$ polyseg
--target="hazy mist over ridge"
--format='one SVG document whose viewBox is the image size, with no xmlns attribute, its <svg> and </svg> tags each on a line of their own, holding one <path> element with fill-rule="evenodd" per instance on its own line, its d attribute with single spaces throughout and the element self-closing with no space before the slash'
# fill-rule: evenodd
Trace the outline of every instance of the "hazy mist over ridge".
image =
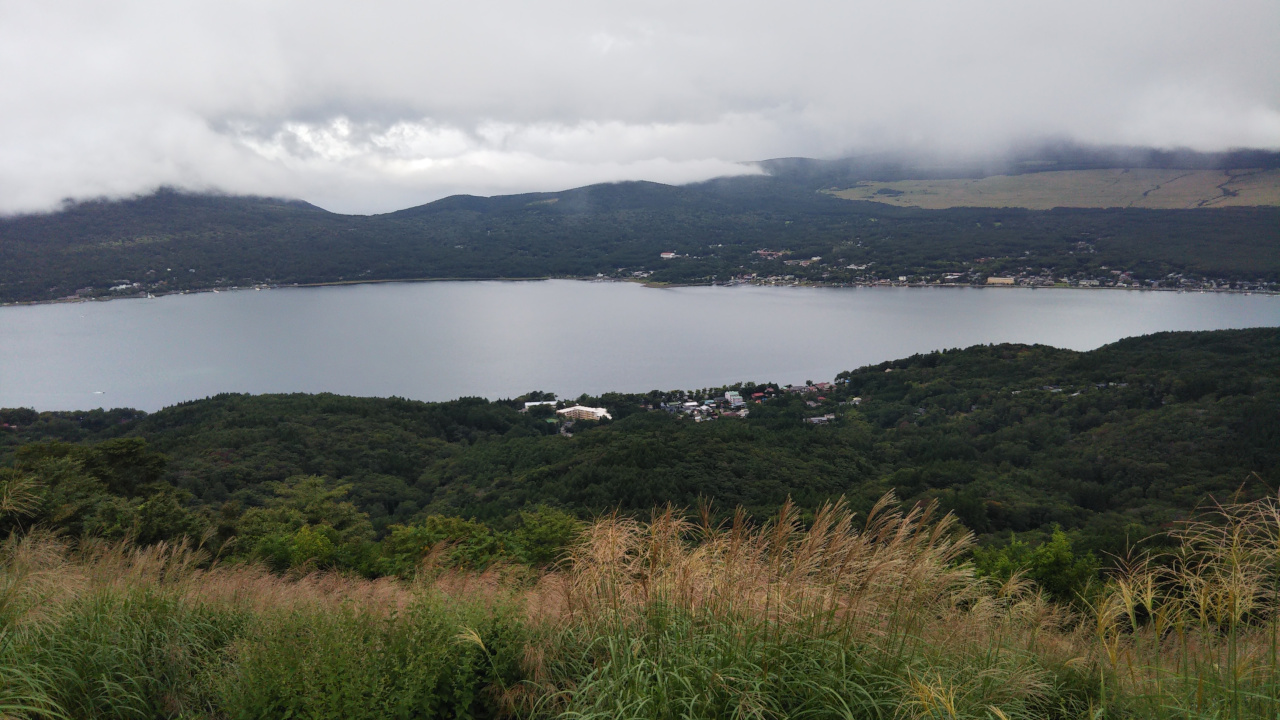
<svg viewBox="0 0 1280 720">
<path fill-rule="evenodd" d="M 833 157 L 886 152 L 950 162 L 993 164 L 1046 138 L 1074 143 L 1220 151 L 1235 147 L 1280 148 L 1280 3 L 1250 0 L 1222 5 L 1170 1 L 1038 3 L 920 1 L 896 3 L 651 3 L 626 9 L 599 3 L 213 2 L 174 4 L 137 0 L 108 5 L 0 3 L 0 213 L 48 210 L 65 198 L 133 195 L 161 185 L 301 198 L 333 211 L 365 213 L 390 211 L 457 193 L 488 194 L 560 189 L 596 182 L 633 179 L 678 183 L 762 170 L 740 161 L 777 157 Z"/>
</svg>

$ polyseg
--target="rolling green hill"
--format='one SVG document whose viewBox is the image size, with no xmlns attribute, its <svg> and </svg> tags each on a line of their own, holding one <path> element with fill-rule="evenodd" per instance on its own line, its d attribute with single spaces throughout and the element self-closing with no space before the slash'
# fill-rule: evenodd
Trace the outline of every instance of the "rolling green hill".
<svg viewBox="0 0 1280 720">
<path fill-rule="evenodd" d="M 68 447 L 105 449 L 82 458 L 116 493 L 131 497 L 158 479 L 188 495 L 187 506 L 233 522 L 241 511 L 270 501 L 279 483 L 300 475 L 319 475 L 350 486 L 348 497 L 379 531 L 432 514 L 469 517 L 502 526 L 529 508 L 548 505 L 586 516 L 615 509 L 641 513 L 668 502 L 687 508 L 709 499 L 723 512 L 740 505 L 755 515 L 768 515 L 789 497 L 807 509 L 844 494 L 861 511 L 891 489 L 909 503 L 936 498 L 973 530 L 991 539 L 1016 532 L 1041 533 L 1061 524 L 1082 548 L 1117 554 L 1212 498 L 1265 496 L 1280 485 L 1280 329 L 1163 334 L 1122 341 L 1087 353 L 1024 345 L 983 346 L 915 356 L 843 373 L 833 387 L 814 393 L 770 392 L 746 417 L 699 422 L 658 407 L 685 399 L 678 393 L 581 398 L 610 408 L 616 420 L 594 428 L 580 421 L 569 438 L 516 402 L 465 399 L 444 403 L 321 395 L 225 395 L 181 404 L 152 414 L 124 410 L 80 412 L 0 411 L 0 456 L 0 465 L 69 453 Z M 805 421 L 828 413 L 835 417 L 825 425 Z"/>
</svg>

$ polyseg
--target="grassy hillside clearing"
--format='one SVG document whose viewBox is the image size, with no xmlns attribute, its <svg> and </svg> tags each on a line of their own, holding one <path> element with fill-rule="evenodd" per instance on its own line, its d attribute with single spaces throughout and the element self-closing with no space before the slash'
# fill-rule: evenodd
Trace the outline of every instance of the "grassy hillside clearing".
<svg viewBox="0 0 1280 720">
<path fill-rule="evenodd" d="M 1043 172 L 964 179 L 910 180 L 892 182 L 863 181 L 851 188 L 830 192 L 835 196 L 847 199 L 872 201 L 903 207 L 945 209 L 961 207 L 1020 208 L 1043 210 L 1055 208 L 1119 208 L 1186 209 L 1239 206 L 1280 206 L 1280 169 L 1205 170 L 1159 169 L 1104 169 Z"/>
</svg>

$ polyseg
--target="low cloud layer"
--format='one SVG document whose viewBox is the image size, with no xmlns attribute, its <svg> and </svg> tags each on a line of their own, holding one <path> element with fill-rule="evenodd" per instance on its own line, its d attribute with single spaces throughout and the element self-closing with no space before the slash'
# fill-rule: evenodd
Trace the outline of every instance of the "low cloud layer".
<svg viewBox="0 0 1280 720">
<path fill-rule="evenodd" d="M 756 170 L 740 161 L 794 155 L 825 157 L 884 150 L 982 154 L 1042 138 L 1211 150 L 1280 145 L 1280 2 L 1257 0 L 1212 4 L 1174 0 L 1011 2 L 923 0 L 896 2 L 648 2 L 642 6 L 567 1 L 442 3 L 225 0 L 179 3 L 137 0 L 107 3 L 0 1 L 0 213 L 44 210 L 67 198 L 143 193 L 159 185 L 298 197 L 341 212 L 385 212 L 459 192 L 484 194 L 556 189 L 621 178 L 681 182 Z"/>
</svg>

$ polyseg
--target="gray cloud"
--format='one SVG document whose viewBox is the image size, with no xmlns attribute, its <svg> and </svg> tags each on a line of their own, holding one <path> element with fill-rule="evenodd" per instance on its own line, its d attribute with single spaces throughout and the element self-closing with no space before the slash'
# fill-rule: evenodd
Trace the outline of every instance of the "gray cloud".
<svg viewBox="0 0 1280 720">
<path fill-rule="evenodd" d="M 457 192 L 489 193 L 545 190 L 619 178 L 682 182 L 753 169 L 737 161 L 789 155 L 828 156 L 879 150 L 981 154 L 1040 137 L 1213 150 L 1243 146 L 1280 148 L 1280 2 L 1256 0 L 1211 4 L 1173 0 L 1015 2 L 923 0 L 892 2 L 649 2 L 640 7 L 571 1 L 439 3 L 224 0 L 180 4 L 141 0 L 108 3 L 0 1 L 0 212 L 40 210 L 66 197 L 133 194 L 163 184 L 300 197 L 346 213 L 391 210 Z"/>
</svg>

